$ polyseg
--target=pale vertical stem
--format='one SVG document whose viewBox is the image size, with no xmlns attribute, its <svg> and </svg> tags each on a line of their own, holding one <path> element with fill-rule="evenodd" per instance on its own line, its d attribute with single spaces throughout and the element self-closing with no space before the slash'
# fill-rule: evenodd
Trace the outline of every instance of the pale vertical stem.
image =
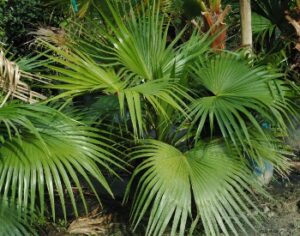
<svg viewBox="0 0 300 236">
<path fill-rule="evenodd" d="M 244 47 L 248 47 L 250 50 L 252 47 L 252 34 L 251 15 L 251 0 L 240 0 L 240 10 L 241 22 L 242 40 L 242 46 Z"/>
</svg>

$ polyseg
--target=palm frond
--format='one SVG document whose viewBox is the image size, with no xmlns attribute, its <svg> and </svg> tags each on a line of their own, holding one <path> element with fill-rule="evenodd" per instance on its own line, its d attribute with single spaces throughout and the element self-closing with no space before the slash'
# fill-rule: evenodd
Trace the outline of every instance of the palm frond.
<svg viewBox="0 0 300 236">
<path fill-rule="evenodd" d="M 47 78 L 61 82 L 60 84 L 54 85 L 49 85 L 48 87 L 67 90 L 52 99 L 57 99 L 62 97 L 75 96 L 94 91 L 101 91 L 106 94 L 118 96 L 120 108 L 124 116 L 125 110 L 129 111 L 135 134 L 143 133 L 142 106 L 143 99 L 154 107 L 155 111 L 159 112 L 166 113 L 160 103 L 165 102 L 183 113 L 185 105 L 181 98 L 184 97 L 189 97 L 182 86 L 176 83 L 176 80 L 168 79 L 162 79 L 153 81 L 149 81 L 139 84 L 133 84 L 127 77 L 123 78 L 112 70 L 103 69 L 87 55 L 80 54 L 80 56 L 75 54 L 70 54 L 58 49 L 54 49 L 58 51 L 68 59 L 68 61 L 53 57 L 51 59 L 70 68 L 64 68 L 53 66 L 48 67 L 60 73 L 58 76 L 47 76 Z"/>
<path fill-rule="evenodd" d="M 252 15 L 252 29 L 253 33 L 256 38 L 256 41 L 260 42 L 264 42 L 266 38 L 267 39 L 271 38 L 272 34 L 274 34 L 276 30 L 277 29 L 275 24 L 274 24 L 268 19 L 262 16 L 257 14 L 254 12 Z"/>
<path fill-rule="evenodd" d="M 256 67 L 252 67 L 244 61 L 230 55 L 225 54 L 196 65 L 193 69 L 195 75 L 194 79 L 199 85 L 205 95 L 202 95 L 193 102 L 190 106 L 190 111 L 189 115 L 192 119 L 191 127 L 196 127 L 196 140 L 200 135 L 206 123 L 209 127 L 212 135 L 216 128 L 215 123 L 225 138 L 230 140 L 236 145 L 239 143 L 250 143 L 249 126 L 253 126 L 263 137 L 265 135 L 260 123 L 264 120 L 270 123 L 274 127 L 279 127 L 286 132 L 286 120 L 289 120 L 288 114 L 293 112 L 289 95 L 289 87 L 280 79 L 281 75 L 275 72 L 269 71 L 264 66 Z"/>
<path fill-rule="evenodd" d="M 0 191 L 4 197 L 9 197 L 19 205 L 25 208 L 29 208 L 31 212 L 35 209 L 37 201 L 39 202 L 41 215 L 43 216 L 45 212 L 46 202 L 45 196 L 46 192 L 49 199 L 52 216 L 55 220 L 55 202 L 60 203 L 65 217 L 67 216 L 66 202 L 68 198 L 76 215 L 78 215 L 77 207 L 73 187 L 78 189 L 79 196 L 87 211 L 87 206 L 83 192 L 82 184 L 80 179 L 83 179 L 87 185 L 100 201 L 99 197 L 94 185 L 94 180 L 100 183 L 109 194 L 113 196 L 110 188 L 103 174 L 99 168 L 100 167 L 113 174 L 116 174 L 113 169 L 114 166 L 124 169 L 120 164 L 119 159 L 112 153 L 116 152 L 113 142 L 100 133 L 97 129 L 88 127 L 62 115 L 59 112 L 53 113 L 53 109 L 46 107 L 42 108 L 49 111 L 39 115 L 44 117 L 43 119 L 35 120 L 40 116 L 36 115 L 26 115 L 26 110 L 22 113 L 24 117 L 30 120 L 38 134 L 23 129 L 19 136 L 5 141 L 0 148 L 1 157 L 0 170 Z M 17 124 L 15 128 L 20 128 Z"/>
<path fill-rule="evenodd" d="M 0 122 L 2 130 L 2 139 L 11 139 L 15 136 L 20 136 L 20 133 L 25 132 L 30 133 L 36 136 L 36 137 L 40 137 L 39 132 L 34 123 L 40 123 L 47 124 L 53 121 L 53 117 L 54 117 L 60 113 L 55 110 L 45 106 L 34 106 L 26 104 L 11 103 L 6 104 L 0 108 Z M 3 130 L 5 127 L 5 133 Z"/>
<path fill-rule="evenodd" d="M 143 161 L 135 170 L 133 174 L 132 181 L 137 179 L 138 183 L 135 193 L 134 202 L 132 213 L 132 218 L 135 229 L 149 210 L 147 230 L 145 235 L 162 235 L 170 223 L 171 227 L 171 235 L 186 235 L 188 228 L 188 222 L 191 222 L 200 216 L 207 235 L 219 235 L 220 231 L 227 235 L 239 235 L 237 230 L 238 228 L 247 234 L 245 229 L 246 225 L 253 229 L 253 223 L 255 219 L 249 207 L 257 209 L 248 195 L 251 191 L 249 186 L 254 183 L 253 179 L 246 167 L 233 153 L 229 154 L 225 145 L 216 140 L 208 144 L 200 143 L 190 151 L 183 153 L 174 147 L 162 142 L 153 140 L 146 140 L 144 144 L 139 147 L 137 151 L 132 154 L 134 159 L 143 159 Z M 196 208 L 192 209 L 194 203 Z"/>
<path fill-rule="evenodd" d="M 289 157 L 293 156 L 291 149 L 282 139 L 285 135 L 273 128 L 274 129 L 265 130 L 265 134 L 267 137 L 267 139 L 253 129 L 250 129 L 249 132 L 251 139 L 251 146 L 246 146 L 245 148 L 239 147 L 243 150 L 243 154 L 250 163 L 250 165 L 254 163 L 259 167 L 263 167 L 265 162 L 270 163 L 274 168 L 274 170 L 282 176 L 286 176 L 289 172 L 291 166 L 290 165 Z"/>
<path fill-rule="evenodd" d="M 44 55 L 45 54 L 41 53 L 36 55 L 31 54 L 27 56 L 16 58 L 15 62 L 18 66 L 21 71 L 22 71 L 23 75 L 28 75 L 28 77 L 32 78 L 34 77 L 34 79 L 39 81 L 43 83 L 46 83 L 46 81 L 39 80 L 36 76 L 35 78 L 34 75 L 31 73 L 37 73 L 45 69 L 45 65 L 50 62 L 48 61 L 43 59 Z"/>
</svg>

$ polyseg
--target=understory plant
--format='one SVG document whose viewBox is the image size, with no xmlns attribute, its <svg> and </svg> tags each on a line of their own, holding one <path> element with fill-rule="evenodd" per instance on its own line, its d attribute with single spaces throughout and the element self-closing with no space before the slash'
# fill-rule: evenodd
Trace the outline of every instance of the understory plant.
<svg viewBox="0 0 300 236">
<path fill-rule="evenodd" d="M 253 1 L 253 18 L 252 20 L 255 39 L 254 44 L 254 48 L 258 53 L 258 59 L 262 61 L 262 63 L 267 64 L 267 63 L 274 67 L 276 67 L 283 71 L 289 79 L 294 80 L 298 82 L 298 73 L 300 65 L 299 60 L 299 55 L 300 51 L 298 45 L 299 39 L 297 31 L 297 20 L 299 15 L 296 0 L 291 1 L 277 0 L 275 1 L 265 0 L 263 1 Z"/>
<path fill-rule="evenodd" d="M 146 224 L 145 235 L 163 235 L 166 231 L 173 235 L 193 235 L 194 230 L 202 226 L 207 235 L 245 235 L 259 223 L 256 216 L 261 214 L 256 203 L 256 194 L 267 195 L 253 172 L 253 163 L 262 168 L 267 160 L 278 173 L 284 175 L 288 169 L 287 152 L 284 147 L 283 138 L 287 133 L 287 126 L 292 123 L 291 117 L 294 113 L 293 90 L 276 69 L 261 65 L 237 52 L 213 52 L 210 45 L 216 39 L 195 29 L 187 40 L 182 41 L 180 37 L 186 33 L 185 28 L 173 38 L 169 38 L 170 23 L 166 14 L 162 13 L 159 1 L 150 1 L 139 9 L 125 3 L 114 4 L 107 0 L 105 10 L 98 6 L 100 22 L 93 22 L 92 30 L 83 26 L 79 36 L 67 31 L 65 45 L 58 46 L 45 41 L 40 42 L 46 49 L 48 73 L 38 76 L 49 83 L 44 86 L 56 92 L 48 100 L 30 105 L 8 99 L 0 110 L 0 119 L 3 131 L 0 162 L 0 197 L 13 202 L 21 215 L 23 210 L 30 215 L 36 214 L 44 216 L 46 211 L 55 219 L 55 204 L 60 204 L 67 218 L 66 199 L 70 199 L 74 212 L 78 214 L 73 189 L 75 185 L 87 211 L 82 184 L 83 179 L 100 201 L 100 197 L 94 185 L 95 180 L 101 183 L 104 189 L 113 194 L 105 177 L 107 172 L 117 176 L 120 169 L 130 171 L 130 177 L 124 197 L 124 203 L 131 206 L 130 220 L 135 231 L 142 224 Z M 83 103 L 82 99 L 88 95 L 94 103 Z M 0 78 L 6 79 L 3 70 Z M 0 220 L 5 216 L 0 212 Z"/>
<path fill-rule="evenodd" d="M 83 191 L 83 182 L 94 193 L 100 204 L 100 199 L 94 185 L 96 179 L 111 196 L 114 196 L 101 170 L 117 175 L 111 166 L 117 166 L 122 169 L 120 160 L 116 154 L 113 140 L 109 140 L 101 130 L 89 126 L 73 113 L 67 114 L 62 113 L 57 105 L 47 105 L 36 99 L 46 99 L 31 89 L 23 80 L 36 78 L 27 78 L 28 74 L 21 70 L 17 64 L 10 61 L 1 52 L 0 63 L 1 98 L 0 125 L 1 129 L 0 188 L 1 195 L 0 200 L 0 233 L 4 235 L 27 235 L 34 232 L 30 225 L 36 217 L 44 218 L 50 214 L 55 222 L 57 206 L 60 205 L 64 218 L 68 217 L 66 203 L 70 202 L 76 216 L 78 216 L 78 198 L 82 203 L 87 213 L 88 209 Z M 74 195 L 74 187 L 79 194 Z"/>
</svg>

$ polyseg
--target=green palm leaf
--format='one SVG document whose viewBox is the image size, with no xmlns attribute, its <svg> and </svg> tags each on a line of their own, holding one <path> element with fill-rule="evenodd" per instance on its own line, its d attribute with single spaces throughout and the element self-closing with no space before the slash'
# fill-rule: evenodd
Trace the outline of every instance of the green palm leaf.
<svg viewBox="0 0 300 236">
<path fill-rule="evenodd" d="M 21 207 L 30 208 L 32 213 L 36 206 L 37 201 L 40 205 L 41 216 L 45 213 L 45 193 L 47 193 L 50 203 L 52 216 L 55 220 L 55 203 L 59 199 L 65 218 L 67 210 L 65 203 L 68 198 L 71 203 L 75 214 L 78 216 L 77 205 L 73 191 L 73 187 L 77 188 L 81 199 L 87 211 L 87 207 L 80 179 L 83 179 L 99 200 L 97 192 L 94 186 L 94 180 L 101 183 L 104 189 L 108 191 L 111 196 L 113 195 L 105 178 L 99 168 L 99 166 L 115 174 L 111 166 L 123 168 L 119 163 L 118 158 L 112 153 L 114 152 L 113 143 L 96 129 L 88 127 L 73 120 L 48 107 L 38 106 L 34 110 L 43 110 L 47 112 L 32 114 L 32 111 L 26 114 L 26 108 L 29 107 L 25 105 L 23 115 L 25 119 L 30 120 L 32 125 L 37 132 L 31 132 L 21 127 L 15 122 L 16 129 L 22 130 L 17 137 L 13 137 L 9 140 L 6 140 L 0 148 L 1 157 L 0 170 L 0 191 L 4 197 L 8 197 L 17 202 Z M 33 119 L 44 116 L 44 117 L 38 120 Z M 22 110 L 20 105 L 18 111 Z"/>
<path fill-rule="evenodd" d="M 200 216 L 207 235 L 218 235 L 221 231 L 226 235 L 238 235 L 237 228 L 239 228 L 246 234 L 245 226 L 247 225 L 253 229 L 253 224 L 254 217 L 251 212 L 249 206 L 256 208 L 252 201 L 247 194 L 251 191 L 249 187 L 253 183 L 253 179 L 244 164 L 233 153 L 229 154 L 225 145 L 219 142 L 215 141 L 208 144 L 199 144 L 193 149 L 184 154 L 174 147 L 162 142 L 153 140 L 147 140 L 137 151 L 133 153 L 133 159 L 138 159 L 143 158 L 144 160 L 134 171 L 132 181 L 138 178 L 138 184 L 136 191 L 132 213 L 132 218 L 135 229 L 149 209 L 150 211 L 146 235 L 162 235 L 170 223 L 171 225 L 171 235 L 184 235 L 188 228 L 188 222 Z M 191 208 L 194 202 L 196 206 L 195 211 Z"/>
<path fill-rule="evenodd" d="M 246 148 L 238 147 L 244 151 L 243 155 L 247 157 L 246 159 L 250 160 L 250 165 L 253 165 L 253 160 L 257 166 L 262 167 L 266 161 L 272 164 L 275 170 L 282 176 L 286 176 L 290 168 L 289 157 L 293 156 L 291 149 L 282 139 L 282 133 L 277 131 L 274 129 L 264 130 L 266 136 L 263 136 L 254 129 L 249 130 L 251 141 L 251 146 L 246 145 Z"/>
<path fill-rule="evenodd" d="M 288 115 L 293 112 L 289 98 L 289 88 L 280 78 L 280 74 L 268 71 L 265 67 L 251 67 L 243 61 L 233 56 L 223 54 L 203 63 L 198 63 L 193 69 L 194 75 L 194 79 L 199 85 L 202 90 L 204 95 L 196 99 L 190 106 L 190 111 L 189 115 L 192 119 L 191 127 L 196 127 L 196 139 L 200 136 L 205 124 L 209 125 L 212 134 L 215 128 L 215 123 L 221 131 L 224 138 L 229 139 L 236 145 L 239 143 L 250 143 L 249 126 L 254 127 L 262 136 L 266 136 L 260 124 L 261 120 L 266 120 L 274 127 L 280 127 L 284 132 L 286 129 L 286 123 L 285 119 L 289 120 Z"/>
<path fill-rule="evenodd" d="M 61 118 L 65 117 L 62 114 L 55 110 L 45 106 L 36 106 L 24 104 L 13 103 L 9 103 L 0 108 L 0 126 L 2 130 L 1 137 L 2 140 L 8 139 L 12 139 L 13 136 L 20 136 L 21 130 L 35 135 L 36 137 L 40 139 L 46 149 L 45 144 L 41 138 L 38 130 L 34 123 L 38 122 L 44 124 L 49 124 L 57 114 L 58 115 L 59 113 Z"/>
<path fill-rule="evenodd" d="M 258 41 L 264 42 L 266 38 L 267 39 L 271 38 L 272 34 L 275 33 L 276 29 L 276 25 L 272 24 L 272 22 L 268 19 L 262 16 L 255 13 L 255 12 L 253 13 L 252 14 L 252 29 L 254 36 L 255 34 L 256 41 L 260 42 Z"/>
</svg>

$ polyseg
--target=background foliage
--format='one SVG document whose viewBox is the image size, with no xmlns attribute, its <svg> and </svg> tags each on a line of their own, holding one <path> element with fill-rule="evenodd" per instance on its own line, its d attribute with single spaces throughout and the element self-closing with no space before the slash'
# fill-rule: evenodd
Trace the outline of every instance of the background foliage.
<svg viewBox="0 0 300 236">
<path fill-rule="evenodd" d="M 34 37 L 29 33 L 35 30 L 40 26 L 44 25 L 57 27 L 63 20 L 63 15 L 49 7 L 46 7 L 41 0 L 24 0 L 20 1 L 12 0 L 2 0 L 0 3 L 0 41 L 6 43 L 10 47 L 10 51 L 15 54 L 24 55 L 28 54 L 33 49 L 29 49 L 31 43 Z"/>
</svg>

